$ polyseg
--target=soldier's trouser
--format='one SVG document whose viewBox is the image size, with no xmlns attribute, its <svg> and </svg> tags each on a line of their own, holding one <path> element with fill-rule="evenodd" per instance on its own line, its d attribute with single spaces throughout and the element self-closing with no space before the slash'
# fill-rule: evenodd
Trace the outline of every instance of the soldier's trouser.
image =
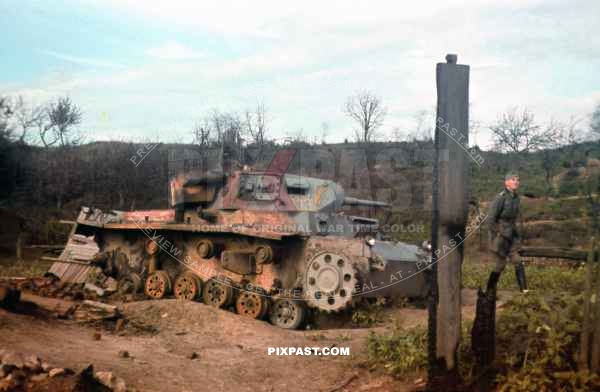
<svg viewBox="0 0 600 392">
<path fill-rule="evenodd" d="M 515 266 L 519 265 L 522 261 L 520 256 L 517 251 L 516 247 L 512 247 L 508 255 L 504 256 L 496 252 L 492 252 L 493 258 L 494 263 L 495 261 L 495 271 L 500 274 L 502 273 L 506 266 L 509 261 Z"/>
<path fill-rule="evenodd" d="M 505 253 L 504 255 L 498 252 L 492 252 L 493 257 L 495 262 L 495 271 L 499 277 L 505 268 L 508 261 L 510 261 L 515 267 L 515 273 L 517 282 L 520 290 L 525 292 L 528 288 L 526 279 L 524 266 L 521 258 L 518 252 L 519 247 L 515 243 L 511 244 L 507 244 L 508 246 L 500 250 L 508 250 L 507 254 Z"/>
</svg>

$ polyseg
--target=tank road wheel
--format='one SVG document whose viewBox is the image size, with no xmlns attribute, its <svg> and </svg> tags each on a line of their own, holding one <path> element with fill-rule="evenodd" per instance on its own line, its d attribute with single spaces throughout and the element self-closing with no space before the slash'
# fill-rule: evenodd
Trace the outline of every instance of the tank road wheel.
<svg viewBox="0 0 600 392">
<path fill-rule="evenodd" d="M 315 256 L 308 265 L 306 270 L 304 286 L 304 290 L 311 305 L 325 311 L 339 311 L 349 306 L 352 300 L 352 295 L 358 282 L 357 276 L 357 272 L 348 258 L 342 255 L 329 252 L 324 252 Z"/>
<path fill-rule="evenodd" d="M 306 311 L 304 306 L 301 302 L 288 299 L 277 299 L 274 303 L 270 310 L 270 320 L 273 325 L 286 329 L 298 329 L 304 320 Z"/>
<path fill-rule="evenodd" d="M 261 245 L 256 248 L 255 253 L 254 253 L 257 264 L 264 264 L 268 263 L 272 260 L 273 254 L 273 252 L 272 248 L 268 245 Z"/>
<path fill-rule="evenodd" d="M 190 273 L 184 273 L 175 280 L 173 291 L 174 291 L 174 295 L 177 299 L 188 300 L 193 300 L 197 298 L 201 292 L 201 282 L 199 278 L 194 275 Z"/>
<path fill-rule="evenodd" d="M 266 315 L 268 308 L 268 301 L 266 297 L 255 292 L 246 291 L 242 291 L 239 295 L 236 301 L 236 310 L 238 314 L 256 319 L 262 319 Z"/>
<path fill-rule="evenodd" d="M 198 254 L 198 256 L 204 259 L 207 259 L 212 257 L 213 256 L 214 248 L 212 241 L 208 240 L 201 240 L 197 243 L 196 247 L 196 250 Z"/>
<path fill-rule="evenodd" d="M 210 279 L 204 286 L 203 293 L 203 300 L 205 304 L 210 305 L 216 307 L 224 307 L 228 306 L 231 302 L 233 298 L 233 289 L 229 286 L 225 285 L 218 281 L 214 279 Z"/>
<path fill-rule="evenodd" d="M 171 281 L 168 275 L 165 271 L 160 270 L 156 271 L 149 275 L 145 282 L 144 291 L 147 296 L 156 299 L 160 299 L 166 296 L 171 290 Z"/>
</svg>

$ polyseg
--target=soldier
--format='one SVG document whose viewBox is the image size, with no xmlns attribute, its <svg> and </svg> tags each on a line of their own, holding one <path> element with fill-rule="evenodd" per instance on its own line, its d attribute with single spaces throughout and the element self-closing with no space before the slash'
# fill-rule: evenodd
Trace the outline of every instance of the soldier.
<svg viewBox="0 0 600 392">
<path fill-rule="evenodd" d="M 528 292 L 524 266 L 518 252 L 520 245 L 520 234 L 517 229 L 516 221 L 519 214 L 520 202 L 519 196 L 517 190 L 520 184 L 520 180 L 518 174 L 514 172 L 510 172 L 506 174 L 504 183 L 505 187 L 495 198 L 490 206 L 487 218 L 488 222 L 490 250 L 496 263 L 495 270 L 491 273 L 488 283 L 488 289 L 495 288 L 501 274 L 507 264 L 508 258 L 515 266 L 515 270 L 517 282 L 522 293 Z"/>
</svg>

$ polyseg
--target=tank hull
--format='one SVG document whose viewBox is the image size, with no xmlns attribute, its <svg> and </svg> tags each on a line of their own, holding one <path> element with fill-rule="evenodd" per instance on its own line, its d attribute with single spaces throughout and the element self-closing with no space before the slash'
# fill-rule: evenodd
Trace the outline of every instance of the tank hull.
<svg viewBox="0 0 600 392">
<path fill-rule="evenodd" d="M 275 307 L 281 310 L 274 323 L 283 327 L 300 325 L 298 319 L 304 310 L 311 308 L 329 312 L 341 311 L 350 307 L 362 298 L 387 297 L 423 297 L 427 292 L 426 281 L 430 259 L 426 251 L 415 245 L 377 240 L 354 229 L 351 225 L 339 224 L 348 220 L 345 216 L 299 213 L 293 214 L 274 211 L 233 210 L 209 214 L 196 211 L 185 211 L 183 221 L 175 220 L 175 210 L 127 211 L 104 211 L 83 207 L 70 237 L 85 240 L 83 245 L 68 246 L 51 270 L 61 278 L 84 274 L 68 272 L 85 264 L 102 268 L 104 273 L 120 282 L 142 282 L 137 289 L 156 299 L 171 295 L 184 299 L 202 299 L 207 303 L 225 307 L 235 304 L 236 308 L 259 318 L 265 316 L 267 307 Z M 319 227 L 323 220 L 336 223 L 334 227 L 342 230 L 332 235 Z M 372 222 L 361 218 L 360 224 Z M 72 255 L 83 254 L 78 260 Z"/>
</svg>

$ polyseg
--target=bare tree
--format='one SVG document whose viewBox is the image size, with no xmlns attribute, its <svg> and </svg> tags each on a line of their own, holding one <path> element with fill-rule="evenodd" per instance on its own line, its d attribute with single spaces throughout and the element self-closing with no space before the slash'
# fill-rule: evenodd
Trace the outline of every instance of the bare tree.
<svg viewBox="0 0 600 392">
<path fill-rule="evenodd" d="M 346 103 L 345 110 L 346 114 L 356 122 L 359 127 L 355 131 L 355 136 L 357 141 L 366 142 L 371 142 L 376 137 L 375 132 L 383 123 L 386 113 L 386 109 L 383 105 L 380 98 L 367 91 L 357 92 L 354 96 L 349 97 Z"/>
<path fill-rule="evenodd" d="M 229 112 L 221 113 L 218 109 L 214 109 L 209 116 L 209 120 L 211 129 L 214 133 L 216 138 L 215 141 L 220 145 L 224 143 L 226 134 L 228 135 L 229 139 L 232 139 L 235 133 L 235 138 L 239 138 L 242 130 L 243 123 L 238 114 L 234 112 Z"/>
<path fill-rule="evenodd" d="M 329 137 L 330 127 L 328 123 L 324 121 L 324 122 L 321 123 L 321 144 L 326 144 L 327 140 L 328 135 Z"/>
<path fill-rule="evenodd" d="M 80 143 L 82 139 L 81 135 L 75 132 L 74 127 L 81 123 L 82 114 L 80 108 L 71 101 L 69 97 L 59 97 L 57 101 L 49 104 L 46 109 L 46 114 L 48 118 L 48 124 L 44 127 L 40 136 L 43 144 L 47 147 L 59 143 L 61 147 Z"/>
<path fill-rule="evenodd" d="M 420 141 L 432 141 L 434 137 L 435 133 L 434 127 L 435 121 L 435 114 L 433 111 L 426 109 L 416 111 L 413 116 L 415 122 L 415 126 L 413 130 L 409 133 L 409 137 L 413 142 Z"/>
<path fill-rule="evenodd" d="M 264 146 L 267 129 L 266 116 L 266 109 L 264 103 L 258 103 L 254 113 L 246 109 L 245 116 L 245 126 L 247 134 L 249 135 L 253 142 L 255 144 L 260 147 Z"/>
<path fill-rule="evenodd" d="M 392 135 L 392 141 L 397 142 L 403 141 L 404 140 L 406 135 L 405 134 L 400 127 L 397 126 L 392 129 L 391 137 Z"/>
<path fill-rule="evenodd" d="M 561 125 L 563 131 L 559 143 L 565 147 L 570 168 L 573 169 L 575 166 L 575 156 L 577 144 L 582 141 L 582 137 L 583 133 L 579 126 L 581 123 L 581 119 L 571 116 L 569 120 Z"/>
<path fill-rule="evenodd" d="M 27 104 L 20 95 L 19 95 L 15 108 L 15 117 L 21 132 L 19 136 L 18 141 L 23 144 L 27 142 L 32 138 L 29 135 L 29 129 L 36 128 L 39 130 L 43 128 L 47 121 L 47 114 L 42 105 Z"/>
<path fill-rule="evenodd" d="M 307 143 L 308 139 L 305 133 L 303 128 L 300 128 L 295 131 L 287 133 L 287 137 L 285 138 L 285 142 L 288 144 L 294 144 Z"/>
<path fill-rule="evenodd" d="M 500 151 L 517 153 L 534 151 L 552 146 L 559 139 L 561 128 L 551 123 L 548 127 L 543 127 L 535 122 L 534 114 L 525 108 L 521 113 L 515 108 L 502 114 L 496 123 L 488 127 L 491 131 L 495 149 Z"/>
<path fill-rule="evenodd" d="M 14 112 L 12 103 L 10 99 L 11 98 L 0 96 L 0 138 L 8 140 L 11 139 L 13 130 L 10 123 Z"/>
<path fill-rule="evenodd" d="M 193 130 L 194 142 L 202 147 L 208 146 L 210 142 L 211 130 L 211 126 L 210 122 L 208 118 L 204 118 L 201 123 L 196 123 Z"/>
<path fill-rule="evenodd" d="M 600 135 L 600 103 L 598 103 L 595 108 L 592 114 L 591 115 L 591 122 L 590 124 L 591 130 L 594 134 L 599 135 Z"/>
<path fill-rule="evenodd" d="M 542 168 L 544 172 L 544 177 L 546 184 L 546 195 L 547 199 L 551 195 L 553 187 L 552 184 L 552 179 L 560 157 L 560 153 L 556 148 L 565 144 L 568 148 L 567 153 L 571 162 L 571 167 L 574 167 L 573 150 L 572 146 L 578 141 L 578 134 L 577 125 L 579 121 L 572 116 L 568 122 L 561 122 L 552 119 L 545 127 L 544 132 L 548 135 L 548 139 L 542 147 Z"/>
</svg>

